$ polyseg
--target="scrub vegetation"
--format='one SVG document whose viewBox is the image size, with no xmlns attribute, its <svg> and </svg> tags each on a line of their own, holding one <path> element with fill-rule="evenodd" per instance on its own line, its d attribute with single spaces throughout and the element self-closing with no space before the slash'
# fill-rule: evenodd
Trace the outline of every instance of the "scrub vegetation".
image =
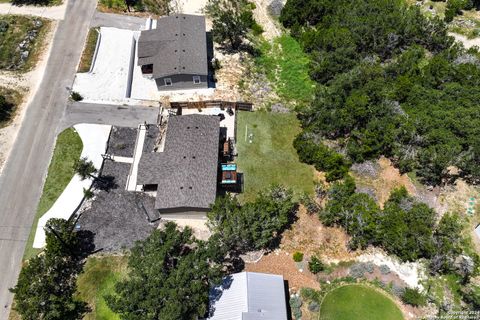
<svg viewBox="0 0 480 320">
<path fill-rule="evenodd" d="M 22 99 L 22 95 L 18 92 L 14 90 L 8 89 L 0 86 L 0 129 L 7 125 L 13 119 L 15 112 L 17 106 L 21 103 Z"/>
<path fill-rule="evenodd" d="M 81 58 L 80 63 L 78 68 L 78 72 L 87 72 L 90 70 L 93 60 L 98 39 L 99 39 L 99 30 L 95 28 L 91 28 L 88 33 L 84 49 Z"/>
<path fill-rule="evenodd" d="M 33 17 L 16 15 L 0 15 L 0 70 L 26 71 L 34 65 L 36 58 L 41 50 L 43 42 L 42 40 L 49 29 L 49 23 L 47 20 Z"/>
<path fill-rule="evenodd" d="M 477 103 L 479 99 L 477 87 L 480 82 L 479 54 L 475 49 L 466 50 L 454 43 L 453 39 L 447 35 L 447 26 L 441 18 L 426 18 L 418 7 L 406 5 L 404 1 L 366 0 L 358 2 L 325 0 L 319 1 L 288 0 L 280 18 L 284 26 L 290 28 L 292 34 L 311 58 L 310 75 L 319 85 L 314 102 L 298 110 L 304 131 L 300 138 L 321 148 L 324 140 L 335 140 L 337 151 L 343 152 L 350 161 L 359 162 L 377 158 L 381 155 L 389 157 L 402 172 L 414 172 L 424 184 L 436 185 L 453 180 L 459 176 L 471 182 L 478 182 L 480 178 L 480 121 Z M 301 158 L 317 161 L 309 156 L 312 144 L 300 144 L 296 146 Z M 450 167 L 457 167 L 459 171 L 451 171 Z M 339 168 L 346 163 L 339 161 Z"/>
</svg>

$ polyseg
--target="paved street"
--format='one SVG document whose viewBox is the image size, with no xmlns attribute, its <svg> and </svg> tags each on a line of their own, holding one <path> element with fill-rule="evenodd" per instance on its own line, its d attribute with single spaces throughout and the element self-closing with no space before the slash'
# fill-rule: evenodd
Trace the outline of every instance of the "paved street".
<svg viewBox="0 0 480 320">
<path fill-rule="evenodd" d="M 145 122 L 150 123 L 156 123 L 159 111 L 159 107 L 130 106 L 97 104 L 79 103 L 73 103 L 68 105 L 65 111 L 65 115 L 59 127 L 59 132 L 64 129 L 69 127 L 75 124 L 82 123 L 107 124 L 116 126 L 131 127 L 136 127 L 140 124 Z"/>
<path fill-rule="evenodd" d="M 146 18 L 142 18 L 133 16 L 129 16 L 109 13 L 95 12 L 94 16 L 91 22 L 91 27 L 100 27 L 98 26 L 121 28 L 119 29 L 139 30 L 145 27 Z"/>
<path fill-rule="evenodd" d="M 0 177 L 0 269 L 2 273 L 0 280 L 0 319 L 4 320 L 8 319 L 12 296 L 7 289 L 14 286 L 19 272 L 25 244 L 31 227 L 52 152 L 57 128 L 64 112 L 69 93 L 67 89 L 72 84 L 76 67 L 80 57 L 84 41 L 94 13 L 96 4 L 96 0 L 69 0 L 65 21 L 60 21 L 54 40 L 53 46 L 43 80 L 33 100 L 29 106 L 8 160 Z"/>
</svg>

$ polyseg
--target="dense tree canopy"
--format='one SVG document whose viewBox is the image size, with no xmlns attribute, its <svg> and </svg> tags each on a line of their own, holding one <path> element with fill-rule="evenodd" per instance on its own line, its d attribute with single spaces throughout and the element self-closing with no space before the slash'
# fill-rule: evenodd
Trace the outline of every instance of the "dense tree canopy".
<svg viewBox="0 0 480 320">
<path fill-rule="evenodd" d="M 296 146 L 302 160 L 323 170 L 343 172 L 347 160 L 333 161 L 331 156 L 311 157 L 317 153 L 327 155 L 321 139 L 336 140 L 341 151 L 356 163 L 383 155 L 390 157 L 402 172 L 414 171 L 427 184 L 439 184 L 457 176 L 451 176 L 453 167 L 460 169 L 459 174 L 472 182 L 480 180 L 480 121 L 478 103 L 480 95 L 477 89 L 480 82 L 480 63 L 478 51 L 468 50 L 453 44 L 453 39 L 448 36 L 445 23 L 437 18 L 430 19 L 423 16 L 416 6 L 407 6 L 403 0 L 363 0 L 359 1 L 335 0 L 288 0 L 282 12 L 281 20 L 285 26 L 289 27 L 311 58 L 311 77 L 319 83 L 315 101 L 310 105 L 299 109 L 299 115 L 305 131 L 299 137 Z M 338 173 L 331 176 L 337 178 L 342 176 Z"/>
<path fill-rule="evenodd" d="M 109 307 L 123 319 L 134 320 L 158 320 L 196 319 L 204 317 L 208 313 L 209 291 L 213 285 L 220 283 L 223 274 L 220 266 L 226 252 L 214 241 L 204 242 L 195 239 L 188 227 L 182 231 L 178 230 L 176 224 L 172 222 L 167 222 L 163 231 L 157 230 L 145 240 L 139 242 L 132 248 L 128 263 L 129 271 L 127 279 L 116 284 L 115 289 L 115 294 L 106 297 Z"/>
<path fill-rule="evenodd" d="M 212 32 L 214 40 L 219 43 L 227 43 L 230 48 L 234 50 L 238 50 L 242 44 L 244 39 L 249 31 L 251 30 L 257 33 L 262 33 L 261 27 L 255 22 L 252 10 L 256 7 L 247 0 L 209 0 L 205 8 L 206 14 L 212 18 L 213 23 Z"/>
<path fill-rule="evenodd" d="M 449 266 L 452 267 L 453 259 L 463 252 L 459 245 L 462 241 L 461 232 L 455 215 L 445 215 L 437 227 L 435 223 L 435 212 L 426 205 L 418 202 L 409 196 L 405 188 L 396 189 L 391 194 L 389 199 L 382 210 L 369 195 L 355 192 L 355 184 L 352 178 L 348 176 L 341 182 L 335 182 L 328 191 L 326 207 L 320 212 L 320 219 L 327 225 L 335 225 L 343 227 L 351 237 L 349 245 L 354 249 L 365 248 L 369 245 L 380 246 L 389 253 L 394 254 L 405 261 L 412 261 L 422 258 L 432 258 L 434 254 L 442 262 L 448 257 Z M 451 243 L 447 241 L 453 239 Z"/>
<path fill-rule="evenodd" d="M 52 219 L 47 222 L 46 233 L 46 247 L 43 253 L 29 260 L 22 269 L 16 286 L 11 290 L 15 295 L 15 309 L 25 320 L 36 320 L 41 319 L 50 320 L 81 319 L 87 309 L 86 304 L 74 297 L 77 276 L 82 269 L 81 261 L 84 256 L 82 251 L 81 240 L 78 233 L 73 231 L 73 223 L 62 219 Z"/>
<path fill-rule="evenodd" d="M 246 203 L 241 207 L 236 199 L 228 195 L 217 199 L 210 212 L 207 214 L 209 227 L 216 234 L 218 234 L 221 240 L 228 248 L 241 251 L 252 250 L 256 250 L 270 247 L 274 245 L 283 231 L 292 221 L 296 205 L 292 198 L 292 192 L 279 186 L 275 186 L 266 192 L 259 194 L 255 201 Z"/>
</svg>

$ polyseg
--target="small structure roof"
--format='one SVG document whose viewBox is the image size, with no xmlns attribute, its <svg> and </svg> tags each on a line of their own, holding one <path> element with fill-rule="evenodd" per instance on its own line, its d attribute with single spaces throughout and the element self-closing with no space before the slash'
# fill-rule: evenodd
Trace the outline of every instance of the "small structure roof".
<svg viewBox="0 0 480 320">
<path fill-rule="evenodd" d="M 210 297 L 210 302 L 212 313 L 208 320 L 287 320 L 287 312 L 284 281 L 282 276 L 278 275 L 249 272 L 242 272 L 225 277 L 221 286 L 212 289 Z"/>
<path fill-rule="evenodd" d="M 142 65 L 153 64 L 153 78 L 159 78 L 176 74 L 208 75 L 208 70 L 206 32 L 205 17 L 196 15 L 176 14 L 176 15 L 165 17 L 158 19 L 156 29 L 142 31 L 138 43 L 138 65 Z"/>
<path fill-rule="evenodd" d="M 153 153 L 144 153 L 140 160 L 137 180 L 137 184 L 148 185 L 158 185 L 155 209 L 194 208 L 200 208 L 207 209 L 215 201 L 216 193 L 220 129 L 219 124 L 219 117 L 203 115 L 184 115 L 182 116 L 171 116 L 168 121 L 168 125 L 165 138 L 165 147 L 163 152 Z"/>
</svg>

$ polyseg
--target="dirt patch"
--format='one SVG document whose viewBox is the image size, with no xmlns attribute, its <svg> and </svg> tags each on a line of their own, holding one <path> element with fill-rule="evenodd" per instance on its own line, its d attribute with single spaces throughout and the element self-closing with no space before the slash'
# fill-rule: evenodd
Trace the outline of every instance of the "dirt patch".
<svg viewBox="0 0 480 320">
<path fill-rule="evenodd" d="M 319 289 L 320 285 L 316 279 L 316 277 L 305 268 L 302 273 L 298 268 L 297 264 L 293 261 L 292 254 L 283 250 L 277 250 L 263 257 L 259 262 L 245 265 L 245 271 L 278 274 L 282 275 L 288 282 L 289 288 L 291 291 L 296 292 L 303 287 L 307 287 L 315 289 Z"/>
<path fill-rule="evenodd" d="M 254 17 L 257 22 L 261 25 L 264 30 L 263 36 L 268 40 L 272 40 L 272 39 L 281 35 L 282 31 L 279 24 L 268 12 L 268 6 L 272 0 L 254 0 L 256 7 L 254 11 Z"/>
<path fill-rule="evenodd" d="M 316 255 L 328 262 L 333 262 L 353 260 L 361 252 L 353 252 L 348 249 L 347 244 L 349 240 L 349 236 L 340 228 L 324 226 L 316 215 L 311 215 L 307 214 L 305 209 L 302 205 L 297 215 L 298 219 L 289 230 L 285 231 L 281 243 L 280 248 L 285 251 L 292 253 L 298 251 L 303 252 L 305 256 Z"/>
</svg>

